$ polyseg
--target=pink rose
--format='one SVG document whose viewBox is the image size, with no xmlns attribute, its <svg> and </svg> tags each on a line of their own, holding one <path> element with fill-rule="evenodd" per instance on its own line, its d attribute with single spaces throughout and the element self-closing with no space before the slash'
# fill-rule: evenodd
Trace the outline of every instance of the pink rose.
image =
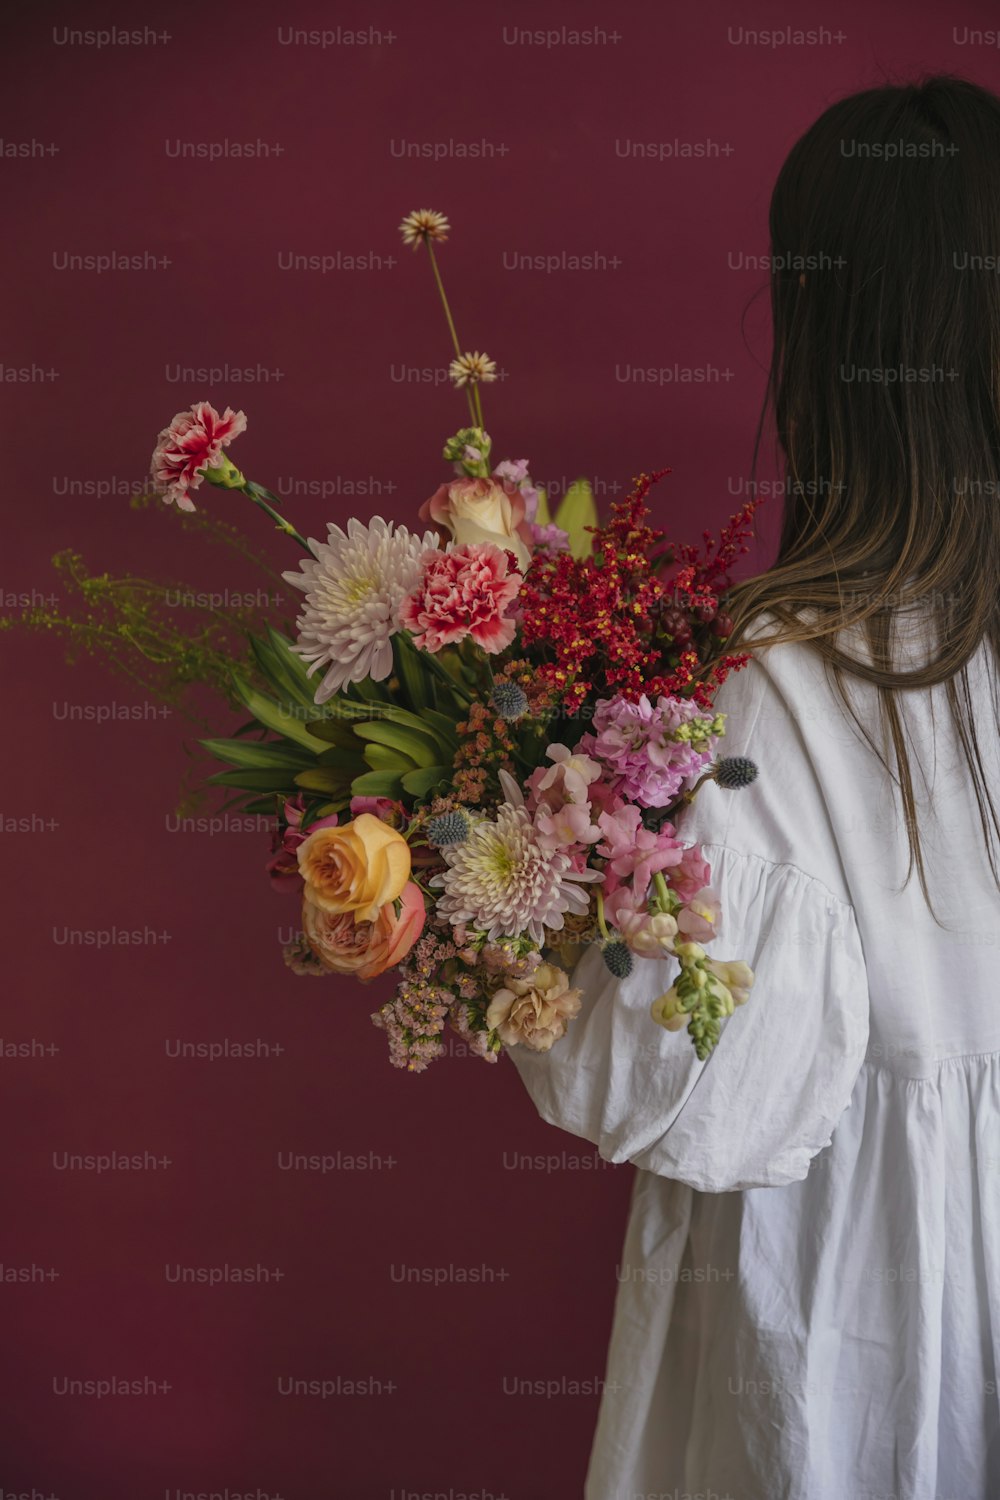
<svg viewBox="0 0 1000 1500">
<path fill-rule="evenodd" d="M 456 644 L 469 636 L 484 650 L 493 655 L 505 649 L 514 638 L 515 622 L 504 615 L 508 607 L 515 600 L 523 580 L 519 573 L 510 570 L 506 553 L 490 542 L 454 546 L 448 552 L 430 548 L 422 555 L 423 574 L 415 590 L 403 600 L 400 610 L 400 625 L 412 631 L 416 647 L 433 653 L 450 644 Z"/>
<path fill-rule="evenodd" d="M 176 502 L 180 509 L 192 511 L 196 508 L 187 491 L 200 487 L 202 480 L 201 469 L 219 467 L 223 451 L 246 428 L 247 420 L 244 413 L 228 407 L 222 416 L 207 402 L 199 402 L 184 412 L 178 413 L 160 434 L 151 460 L 151 472 L 155 487 L 166 503 Z"/>
<path fill-rule="evenodd" d="M 521 569 L 529 566 L 531 537 L 524 497 L 515 485 L 490 478 L 462 478 L 442 485 L 419 510 L 419 518 L 425 525 L 432 524 L 450 533 L 456 544 L 489 543 L 513 552 Z"/>
<path fill-rule="evenodd" d="M 422 931 L 426 914 L 423 894 L 414 882 L 408 882 L 402 890 L 398 915 L 393 900 L 383 906 L 372 920 L 356 921 L 352 912 L 333 912 L 320 907 L 307 897 L 303 903 L 303 927 L 307 943 L 321 965 L 327 971 L 352 975 L 361 980 L 370 980 L 398 964 L 411 949 Z"/>
</svg>

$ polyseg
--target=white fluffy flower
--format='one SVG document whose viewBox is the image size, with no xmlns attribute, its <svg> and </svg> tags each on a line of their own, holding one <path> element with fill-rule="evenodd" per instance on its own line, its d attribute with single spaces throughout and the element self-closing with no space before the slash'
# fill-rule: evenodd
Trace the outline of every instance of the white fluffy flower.
<svg viewBox="0 0 1000 1500">
<path fill-rule="evenodd" d="M 565 851 L 541 849 L 527 808 L 508 802 L 498 808 L 494 820 L 475 821 L 465 842 L 441 849 L 449 868 L 430 882 L 443 890 L 437 909 L 453 924 L 463 924 L 487 933 L 489 941 L 526 934 L 541 946 L 545 939 L 545 929 L 561 930 L 565 912 L 586 913 L 590 900 L 579 884 L 602 878 L 596 870 L 574 871 Z"/>
<path fill-rule="evenodd" d="M 346 685 L 369 678 L 379 682 L 389 676 L 393 665 L 391 638 L 399 628 L 398 618 L 401 601 L 415 586 L 421 574 L 420 554 L 439 545 L 437 534 L 428 530 L 422 538 L 375 516 L 368 527 L 355 518 L 348 521 L 346 534 L 340 527 L 330 523 L 325 544 L 308 539 L 313 557 L 300 561 L 301 572 L 284 572 L 283 579 L 305 592 L 305 605 L 297 620 L 298 638 L 295 650 L 311 663 L 309 674 L 329 663 L 314 700 L 322 704 Z"/>
</svg>

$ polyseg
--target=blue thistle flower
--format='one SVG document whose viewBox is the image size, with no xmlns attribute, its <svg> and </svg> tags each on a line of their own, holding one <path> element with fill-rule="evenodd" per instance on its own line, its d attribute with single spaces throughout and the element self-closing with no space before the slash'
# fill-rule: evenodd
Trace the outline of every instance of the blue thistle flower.
<svg viewBox="0 0 1000 1500">
<path fill-rule="evenodd" d="M 616 978 L 621 979 L 627 978 L 633 971 L 633 960 L 631 952 L 623 941 L 614 939 L 604 945 L 602 952 L 603 959 L 608 969 Z"/>
<path fill-rule="evenodd" d="M 522 718 L 528 709 L 528 697 L 518 684 L 507 681 L 502 681 L 495 684 L 492 693 L 492 702 L 498 713 L 505 721 L 512 722 Z"/>
<path fill-rule="evenodd" d="M 740 789 L 752 783 L 759 774 L 757 764 L 751 759 L 744 756 L 725 756 L 716 761 L 715 778 L 718 785 L 726 789 L 733 790 Z"/>
<path fill-rule="evenodd" d="M 429 820 L 426 828 L 428 841 L 433 847 L 440 848 L 456 845 L 466 842 L 469 836 L 470 820 L 462 810 L 455 810 L 437 816 Z"/>
</svg>

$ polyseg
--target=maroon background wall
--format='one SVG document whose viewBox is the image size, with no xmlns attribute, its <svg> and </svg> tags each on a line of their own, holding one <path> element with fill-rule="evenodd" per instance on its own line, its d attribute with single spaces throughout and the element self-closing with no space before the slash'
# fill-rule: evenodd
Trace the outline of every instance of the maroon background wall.
<svg viewBox="0 0 1000 1500">
<path fill-rule="evenodd" d="M 443 370 L 450 353 L 425 262 L 400 248 L 396 224 L 414 206 L 447 211 L 454 230 L 441 258 L 465 344 L 491 352 L 510 377 L 485 393 L 499 455 L 528 456 L 541 480 L 590 475 L 604 501 L 640 467 L 672 464 L 660 507 L 678 533 L 716 527 L 741 501 L 767 352 L 766 297 L 740 318 L 767 276 L 740 259 L 765 253 L 768 191 L 786 150 L 829 99 L 892 74 L 948 69 L 1000 86 L 1000 53 L 967 38 L 996 21 L 994 6 L 830 5 L 302 4 L 8 6 L 2 103 L 4 508 L 2 598 L 7 616 L 60 590 L 48 559 L 70 544 L 102 566 L 239 592 L 258 584 L 163 515 L 131 512 L 158 428 L 198 397 L 245 408 L 250 423 L 233 456 L 254 479 L 289 492 L 288 512 L 303 532 L 374 509 L 406 522 L 442 476 L 439 447 L 465 410 L 446 385 L 400 376 L 403 369 Z M 291 976 L 278 946 L 297 915 L 265 882 L 266 832 L 179 832 L 173 817 L 195 730 L 86 659 L 68 668 L 55 640 L 0 633 L 5 683 L 2 851 L 5 881 L 0 1066 L 2 1421 L 0 1492 L 132 1500 L 189 1492 L 397 1500 L 416 1493 L 556 1500 L 579 1495 L 595 1414 L 631 1174 L 539 1122 L 512 1068 L 448 1057 L 419 1078 L 392 1071 L 368 1015 L 383 993 Z M 279 256 L 376 256 L 375 270 L 282 271 Z M 508 270 L 513 255 L 602 256 L 597 271 Z M 116 253 L 162 261 L 138 272 L 70 270 L 64 257 Z M 518 28 L 600 27 L 591 45 L 514 43 Z M 368 44 L 284 45 L 287 31 L 374 27 Z M 761 45 L 740 32 L 789 26 L 827 28 L 816 44 Z M 251 1044 L 260 1055 L 214 1059 L 171 1056 L 182 1043 Z M 190 159 L 177 144 L 262 143 L 250 158 Z M 180 1266 L 204 1272 L 264 1268 L 250 1283 L 179 1284 Z M 284 567 L 294 559 L 249 506 L 245 528 Z M 142 43 L 74 41 L 72 31 L 150 27 Z M 142 1394 L 71 1394 L 71 1381 L 137 1381 Z M 138 1155 L 139 1170 L 72 1168 L 69 1157 Z M 256 379 L 188 378 L 177 367 L 250 368 Z M 764 566 L 775 534 L 776 502 L 747 564 Z M 334 1382 L 338 1395 L 283 1395 L 302 1380 Z M 289 1153 L 332 1158 L 327 1170 L 287 1169 Z M 517 1380 L 558 1383 L 558 1395 L 510 1394 Z M 113 929 L 144 934 L 140 944 L 97 945 Z M 448 143 L 488 143 L 480 160 L 459 155 Z M 236 515 L 238 502 L 211 491 L 204 503 Z M 711 141 L 707 157 L 677 150 Z"/>
</svg>

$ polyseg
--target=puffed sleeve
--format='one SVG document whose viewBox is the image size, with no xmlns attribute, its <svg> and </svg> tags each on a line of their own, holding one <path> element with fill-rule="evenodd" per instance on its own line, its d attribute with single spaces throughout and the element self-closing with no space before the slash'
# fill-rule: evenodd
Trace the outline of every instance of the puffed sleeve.
<svg viewBox="0 0 1000 1500">
<path fill-rule="evenodd" d="M 748 1001 L 724 1022 L 720 1041 L 705 1062 L 698 1061 L 686 1031 L 668 1032 L 651 1020 L 650 1005 L 678 976 L 677 959 L 636 960 L 630 977 L 620 982 L 609 975 L 598 947 L 589 948 L 574 971 L 573 983 L 583 990 L 582 1008 L 565 1035 L 546 1055 L 517 1046 L 509 1054 L 543 1119 L 593 1143 L 606 1161 L 626 1162 L 708 1192 L 788 1184 L 806 1176 L 811 1158 L 824 1147 L 849 1100 L 867 1049 L 869 1005 L 865 962 L 853 907 L 798 867 L 701 840 L 723 908 L 722 935 L 708 947 L 714 957 L 747 960 L 756 976 Z"/>
</svg>

